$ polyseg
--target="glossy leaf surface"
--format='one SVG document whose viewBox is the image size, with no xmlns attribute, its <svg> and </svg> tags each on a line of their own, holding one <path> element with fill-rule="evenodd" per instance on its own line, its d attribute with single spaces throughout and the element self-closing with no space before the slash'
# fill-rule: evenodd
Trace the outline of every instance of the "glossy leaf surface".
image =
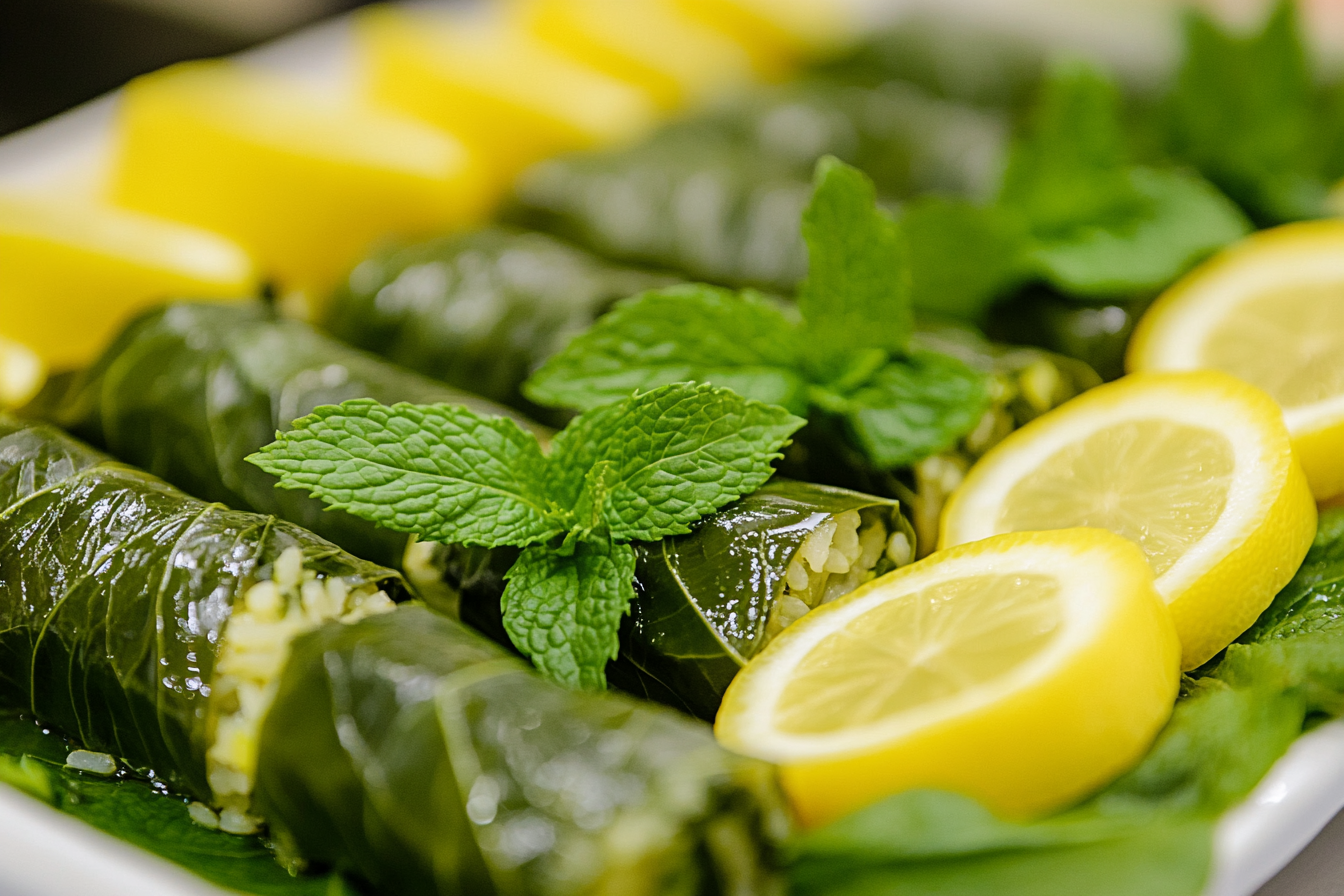
<svg viewBox="0 0 1344 896">
<path fill-rule="evenodd" d="M 307 854 L 361 875 L 382 892 L 406 894 L 480 893 L 484 894 L 636 892 L 645 880 L 660 881 L 664 892 L 715 892 L 731 879 L 746 893 L 760 892 L 769 876 L 761 858 L 766 828 L 776 820 L 772 777 L 764 765 L 731 756 L 716 746 L 709 728 L 662 709 L 607 695 L 583 694 L 546 681 L 478 634 L 423 609 L 409 608 L 346 626 L 330 625 L 297 640 L 262 738 L 256 802 L 276 830 Z M 715 845 L 704 823 L 711 817 L 717 829 L 732 830 L 733 849 Z M 644 838 L 631 827 L 637 818 L 653 824 Z M 619 831 L 624 847 L 624 856 L 613 852 Z"/>
<path fill-rule="evenodd" d="M 305 494 L 275 488 L 276 478 L 244 460 L 317 406 L 367 397 L 388 405 L 397 402 L 461 404 L 485 413 L 509 414 L 500 407 L 399 368 L 328 337 L 302 322 L 280 319 L 262 305 L 181 303 L 147 314 L 134 321 L 72 389 L 53 415 L 56 421 L 122 459 L 163 478 L 198 497 L 291 520 L 363 557 L 391 565 L 400 564 L 406 536 L 339 512 L 326 512 L 322 502 Z"/>
<path fill-rule="evenodd" d="M 220 639 L 236 597 L 289 546 L 301 550 L 305 567 L 343 578 L 351 589 L 374 582 L 399 595 L 395 573 L 344 553 L 333 545 L 287 522 L 197 501 L 152 476 L 124 466 L 49 427 L 0 418 L 0 703 L 22 710 L 69 734 L 87 747 L 122 757 L 136 767 L 153 769 L 177 790 L 208 800 L 204 755 L 209 745 L 205 707 Z"/>
</svg>

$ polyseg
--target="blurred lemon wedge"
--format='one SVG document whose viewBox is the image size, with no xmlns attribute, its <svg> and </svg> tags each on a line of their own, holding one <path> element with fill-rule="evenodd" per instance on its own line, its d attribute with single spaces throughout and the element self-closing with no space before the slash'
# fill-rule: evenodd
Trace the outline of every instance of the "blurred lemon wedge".
<svg viewBox="0 0 1344 896">
<path fill-rule="evenodd" d="M 1192 272 L 1161 296 L 1140 321 L 1128 350 L 1127 366 L 1134 371 L 1212 368 L 1231 373 L 1265 390 L 1280 404 L 1295 449 L 1318 501 L 1344 494 L 1344 220 L 1301 222 L 1263 231 L 1240 242 Z"/>
<path fill-rule="evenodd" d="M 1001 533 L 1087 526 L 1109 529 L 1140 544 L 1153 568 L 1157 590 L 1168 602 L 1182 646 L 1182 668 L 1191 669 L 1205 662 L 1247 628 L 1295 573 L 1315 534 L 1316 507 L 1275 402 L 1265 393 L 1224 373 L 1206 371 L 1168 374 L 1135 374 L 1085 393 L 1013 433 L 979 461 L 945 507 L 941 543 L 951 547 Z"/>
<path fill-rule="evenodd" d="M 725 747 L 778 763 L 786 790 L 804 824 L 820 824 L 893 793 L 915 788 L 937 788 L 963 793 L 1008 817 L 1027 817 L 1062 807 L 1097 788 L 1135 762 L 1165 722 L 1177 694 L 1179 651 L 1176 636 L 1143 554 L 1131 542 L 1096 528 L 1001 536 L 934 554 L 816 610 L 789 627 L 743 669 L 727 690 L 714 730 Z"/>
</svg>

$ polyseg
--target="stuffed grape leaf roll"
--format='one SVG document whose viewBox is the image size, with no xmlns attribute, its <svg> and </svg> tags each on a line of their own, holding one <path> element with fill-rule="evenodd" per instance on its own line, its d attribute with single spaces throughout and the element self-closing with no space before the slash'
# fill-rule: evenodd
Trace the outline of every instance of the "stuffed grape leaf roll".
<svg viewBox="0 0 1344 896">
<path fill-rule="evenodd" d="M 202 502 L 143 472 L 121 464 L 50 427 L 0 419 L 0 702 L 58 727 L 90 748 L 118 755 L 135 767 L 154 770 L 177 790 L 230 810 L 231 827 L 247 828 L 244 812 L 254 764 L 256 729 L 288 637 L 325 620 L 387 610 L 404 592 L 396 573 L 355 557 L 290 522 Z"/>
<path fill-rule="evenodd" d="M 304 323 L 276 319 L 260 308 L 181 303 L 148 314 L 131 324 L 91 371 L 75 384 L 55 415 L 128 462 L 140 464 L 191 492 L 293 520 L 361 555 L 402 566 L 418 594 L 437 609 L 454 616 L 463 597 L 463 618 L 508 645 L 499 617 L 504 575 L 518 551 L 418 543 L 323 505 L 297 492 L 273 488 L 274 479 L 243 460 L 314 405 L 367 396 L 388 404 L 399 401 L 464 403 L 461 394 L 321 335 Z M 641 546 L 634 614 L 625 625 L 621 658 L 612 669 L 613 680 L 635 692 L 712 719 L 724 689 L 743 662 L 768 640 L 767 624 L 778 627 L 821 602 L 827 587 L 833 596 L 913 557 L 914 538 L 895 501 L 797 482 L 776 484 L 707 518 L 690 541 Z M 784 584 L 790 563 L 812 531 L 824 532 L 814 570 L 793 573 L 802 590 L 790 591 Z M 838 537 L 845 547 L 830 566 L 846 573 L 824 572 L 831 542 Z M 475 409 L 493 407 L 475 398 Z"/>
<path fill-rule="evenodd" d="M 325 511 L 323 503 L 302 493 L 275 488 L 275 478 L 244 460 L 314 407 L 354 398 L 370 398 L 389 404 L 397 402 L 461 404 L 484 413 L 513 415 L 502 407 L 382 361 L 323 334 L 304 322 L 282 319 L 262 304 L 183 302 L 147 312 L 129 324 L 93 366 L 78 377 L 45 413 L 79 436 L 201 498 L 290 520 L 359 555 L 386 565 L 401 566 L 408 537 L 344 513 Z M 513 414 L 524 426 L 537 426 Z"/>
<path fill-rule="evenodd" d="M 508 216 L 517 223 L 554 233 L 611 258 L 681 271 L 694 280 L 791 292 L 806 273 L 807 257 L 799 226 L 800 214 L 812 195 L 812 173 L 818 159 L 830 153 L 868 172 L 887 201 L 929 191 L 986 199 L 993 193 L 1009 129 L 1005 113 L 937 97 L 914 84 L 893 80 L 870 87 L 817 79 L 755 92 L 695 117 L 669 123 L 637 145 L 598 152 L 575 153 L 540 162 L 524 173 L 515 188 L 516 200 Z"/>
<path fill-rule="evenodd" d="M 388 596 L 402 594 L 397 573 L 360 560 L 292 524 L 199 501 L 143 472 L 121 465 L 50 427 L 0 418 L 0 704 L 22 709 L 92 749 L 113 753 L 174 788 L 219 808 L 221 827 L 241 834 L 264 822 L 295 865 L 313 861 L 339 867 L 389 894 L 750 894 L 774 892 L 771 846 L 786 824 L 770 767 L 719 750 L 708 727 L 667 710 L 617 696 L 574 693 L 537 677 L 518 659 L 457 623 L 421 608 L 395 609 Z"/>
<path fill-rule="evenodd" d="M 393 247 L 374 254 L 355 267 L 328 302 L 320 325 L 343 341 L 435 379 L 520 410 L 537 419 L 560 425 L 564 418 L 523 398 L 519 386 L 544 359 L 563 347 L 572 336 L 586 329 L 618 299 L 672 282 L 671 278 L 611 263 L 546 234 L 495 226 Z"/>
</svg>

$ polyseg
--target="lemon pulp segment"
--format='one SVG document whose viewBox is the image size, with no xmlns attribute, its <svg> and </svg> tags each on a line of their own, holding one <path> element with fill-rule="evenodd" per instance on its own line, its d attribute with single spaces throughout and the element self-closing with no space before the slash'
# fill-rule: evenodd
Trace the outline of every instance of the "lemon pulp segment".
<svg viewBox="0 0 1344 896">
<path fill-rule="evenodd" d="M 0 196 L 0 303 L 6 311 L 0 322 L 0 336 L 29 349 L 47 368 L 70 369 L 90 363 L 120 327 L 137 311 L 171 296 L 210 298 L 243 298 L 255 295 L 258 284 L 253 262 L 241 248 L 221 237 L 176 223 L 93 203 L 34 197 Z M 27 376 L 31 387 L 34 368 L 11 351 L 5 368 Z"/>
<path fill-rule="evenodd" d="M 944 513 L 941 543 L 954 546 L 1004 532 L 1092 526 L 1114 531 L 1142 546 L 1156 576 L 1156 587 L 1170 605 L 1183 646 L 1183 667 L 1197 667 L 1246 629 L 1294 573 L 1314 535 L 1316 516 L 1312 498 L 1276 404 L 1266 393 L 1220 372 L 1205 371 L 1167 374 L 1136 374 L 1090 391 L 1018 430 L 985 455 L 950 499 Z"/>
<path fill-rule="evenodd" d="M 744 49 L 721 33 L 678 12 L 668 0 L 520 0 L 518 8 L 526 28 L 539 38 L 585 64 L 646 91 L 659 108 L 670 109 L 701 101 L 731 86 L 751 79 L 751 62 Z"/>
<path fill-rule="evenodd" d="M 1062 621 L 1058 580 L 1048 575 L 1024 574 L 1020 575 L 976 575 L 936 582 L 914 593 L 879 606 L 822 640 L 801 662 L 780 700 L 777 724 L 781 731 L 793 734 L 817 734 L 878 723 L 931 702 L 951 699 L 1006 675 L 1040 652 L 1058 632 Z"/>
<path fill-rule="evenodd" d="M 1080 527 L 1106 528 L 1142 546 L 1156 576 L 1165 573 L 1209 532 L 1222 515 L 1235 472 L 1235 452 L 1229 440 L 1217 431 L 1167 420 L 1140 419 L 1108 426 L 1059 449 L 1013 487 L 1002 504 L 997 529 L 1004 532 Z"/>
<path fill-rule="evenodd" d="M 278 77 L 223 61 L 184 63 L 134 80 L 123 92 L 117 123 L 117 158 L 113 174 L 112 197 L 123 206 L 198 226 L 228 236 L 251 252 L 267 276 L 277 279 L 284 290 L 324 291 L 375 241 L 388 236 L 424 234 L 476 219 L 483 210 L 482 184 L 475 161 L 456 138 L 415 120 L 327 99 Z"/>
<path fill-rule="evenodd" d="M 1344 492 L 1344 221 L 1314 221 L 1287 225 L 1261 232 L 1242 241 L 1189 274 L 1158 299 L 1140 321 L 1126 356 L 1129 370 L 1185 370 L 1207 368 L 1229 372 L 1265 390 L 1280 404 L 1298 456 L 1319 501 Z"/>
<path fill-rule="evenodd" d="M 654 110 L 645 92 L 576 62 L 496 18 L 480 20 L 375 7 L 356 17 L 355 33 L 366 65 L 371 100 L 449 131 L 475 150 L 503 190 L 522 168 L 549 155 L 632 139 L 652 123 Z"/>
<path fill-rule="evenodd" d="M 726 747 L 778 763 L 788 795 L 805 824 L 823 823 L 890 794 L 914 788 L 947 789 L 970 796 L 1006 816 L 1027 817 L 1066 806 L 1124 770 L 1140 756 L 1168 716 L 1177 691 L 1179 647 L 1172 623 L 1141 551 L 1126 539 L 1095 528 L 1004 535 L 944 551 L 883 577 L 801 618 L 751 661 L 730 685 L 716 721 L 716 732 Z"/>
<path fill-rule="evenodd" d="M 854 35 L 856 28 L 852 13 L 842 5 L 824 0 L 674 0 L 675 6 L 687 15 L 725 33 L 747 51 L 758 74 L 771 79 L 781 78 L 803 61 L 835 51 Z"/>
</svg>

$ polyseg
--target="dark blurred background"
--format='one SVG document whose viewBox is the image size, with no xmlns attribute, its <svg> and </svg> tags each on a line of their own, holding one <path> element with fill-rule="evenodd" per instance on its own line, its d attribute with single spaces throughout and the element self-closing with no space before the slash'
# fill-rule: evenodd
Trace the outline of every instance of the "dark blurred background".
<svg viewBox="0 0 1344 896">
<path fill-rule="evenodd" d="M 294 29 L 323 16 L 360 5 L 366 0 L 0 0 L 0 135 L 27 126 L 120 85 L 133 76 L 185 59 L 232 52 Z"/>
</svg>

